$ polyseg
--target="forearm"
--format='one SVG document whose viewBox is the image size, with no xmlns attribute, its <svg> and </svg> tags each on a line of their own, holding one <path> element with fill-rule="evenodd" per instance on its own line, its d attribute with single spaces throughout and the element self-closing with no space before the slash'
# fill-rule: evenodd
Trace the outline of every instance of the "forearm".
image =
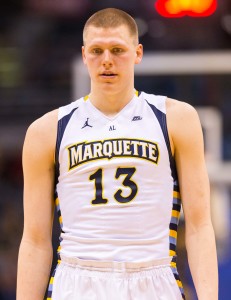
<svg viewBox="0 0 231 300">
<path fill-rule="evenodd" d="M 195 231 L 186 230 L 186 243 L 188 255 L 188 258 L 190 269 L 197 293 L 198 299 L 201 300 L 218 300 L 218 279 L 217 256 L 216 251 L 215 238 L 213 228 L 211 224 L 207 224 L 202 226 Z"/>
<path fill-rule="evenodd" d="M 51 243 L 47 244 L 37 244 L 30 241 L 22 240 L 19 251 L 18 266 L 17 289 L 17 300 L 29 300 L 33 298 L 33 300 L 43 300 L 48 282 L 49 278 L 52 260 L 52 247 Z"/>
</svg>

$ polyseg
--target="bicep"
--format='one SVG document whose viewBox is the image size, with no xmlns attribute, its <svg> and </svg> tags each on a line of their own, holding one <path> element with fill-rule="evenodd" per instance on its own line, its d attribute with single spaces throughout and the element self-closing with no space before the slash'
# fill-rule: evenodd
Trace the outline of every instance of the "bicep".
<svg viewBox="0 0 231 300">
<path fill-rule="evenodd" d="M 41 130 L 32 125 L 28 130 L 25 140 L 23 150 L 23 163 L 24 185 L 24 229 L 23 238 L 33 242 L 42 242 L 51 238 L 52 226 L 53 221 L 54 201 L 53 197 L 54 193 L 54 166 L 50 141 L 48 141 L 48 136 L 42 134 Z"/>
<path fill-rule="evenodd" d="M 210 221 L 210 198 L 208 174 L 207 173 L 204 156 L 204 147 L 202 130 L 198 115 L 194 109 L 188 105 L 182 105 L 182 111 L 180 110 L 174 124 L 172 135 L 175 152 L 175 157 L 179 180 L 184 212 L 186 223 L 186 228 L 190 229 L 193 231 L 204 224 Z"/>
</svg>

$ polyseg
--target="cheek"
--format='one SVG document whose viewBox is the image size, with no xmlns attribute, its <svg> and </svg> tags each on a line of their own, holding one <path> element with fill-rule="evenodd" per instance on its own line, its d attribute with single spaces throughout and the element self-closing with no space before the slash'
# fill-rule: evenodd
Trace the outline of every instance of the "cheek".
<svg viewBox="0 0 231 300">
<path fill-rule="evenodd" d="M 129 73 L 129 71 L 134 69 L 135 60 L 136 59 L 131 56 L 127 56 L 125 57 L 119 62 L 121 67 L 121 68 L 126 69 Z"/>
<path fill-rule="evenodd" d="M 86 60 L 86 64 L 89 71 L 91 71 L 89 70 L 93 71 L 97 68 L 98 64 L 98 63 L 95 59 L 91 58 L 89 58 Z"/>
</svg>

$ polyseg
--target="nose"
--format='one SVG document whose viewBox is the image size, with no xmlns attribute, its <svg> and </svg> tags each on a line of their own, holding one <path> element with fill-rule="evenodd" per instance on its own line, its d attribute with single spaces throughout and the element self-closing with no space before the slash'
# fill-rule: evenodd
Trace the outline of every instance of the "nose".
<svg viewBox="0 0 231 300">
<path fill-rule="evenodd" d="M 112 56 L 109 50 L 107 49 L 106 49 L 103 54 L 103 64 L 104 66 L 108 66 L 112 65 Z"/>
</svg>

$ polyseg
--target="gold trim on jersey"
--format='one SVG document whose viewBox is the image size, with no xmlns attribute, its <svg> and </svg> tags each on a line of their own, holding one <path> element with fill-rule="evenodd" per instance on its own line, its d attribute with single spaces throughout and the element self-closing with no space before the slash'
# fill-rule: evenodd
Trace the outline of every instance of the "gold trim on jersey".
<svg viewBox="0 0 231 300">
<path fill-rule="evenodd" d="M 177 236 L 177 232 L 180 215 L 181 203 L 181 199 L 180 192 L 176 191 L 173 191 L 173 205 L 171 215 L 170 227 L 169 232 L 169 238 L 171 239 L 170 244 L 171 249 L 169 249 L 169 255 L 172 256 L 176 256 L 176 252 Z"/>
<path fill-rule="evenodd" d="M 170 230 L 170 233 L 169 233 L 171 237 L 177 238 L 177 231 L 173 230 Z"/>
<path fill-rule="evenodd" d="M 85 102 L 86 101 L 89 99 L 89 95 L 87 95 L 83 98 Z"/>
</svg>

